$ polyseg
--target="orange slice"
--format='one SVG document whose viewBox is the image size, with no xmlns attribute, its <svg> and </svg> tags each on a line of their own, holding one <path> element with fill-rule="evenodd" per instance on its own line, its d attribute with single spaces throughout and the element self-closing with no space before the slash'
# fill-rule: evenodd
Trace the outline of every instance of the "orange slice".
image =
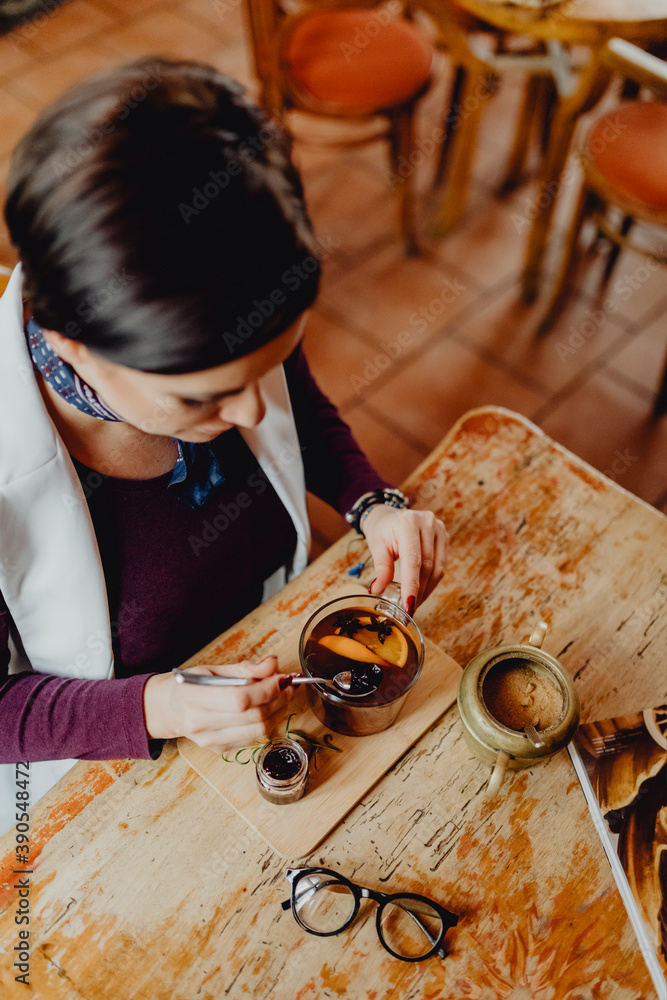
<svg viewBox="0 0 667 1000">
<path fill-rule="evenodd" d="M 408 656 L 408 642 L 402 630 L 397 626 L 393 624 L 391 633 L 381 643 L 377 633 L 364 629 L 355 633 L 355 641 L 362 643 L 377 656 L 381 656 L 391 664 L 400 668 L 405 666 Z"/>
<path fill-rule="evenodd" d="M 391 663 L 364 644 L 354 639 L 340 635 L 329 635 L 321 638 L 318 643 L 338 655 L 360 662 L 374 663 L 386 667 L 393 665 Z"/>
</svg>

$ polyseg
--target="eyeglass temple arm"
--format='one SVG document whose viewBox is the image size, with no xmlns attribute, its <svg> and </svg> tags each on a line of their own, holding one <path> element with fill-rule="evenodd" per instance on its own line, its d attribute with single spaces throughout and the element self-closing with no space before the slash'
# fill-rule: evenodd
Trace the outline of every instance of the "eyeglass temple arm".
<svg viewBox="0 0 667 1000">
<path fill-rule="evenodd" d="M 433 937 L 427 926 L 423 923 L 415 913 L 409 909 L 402 907 L 415 922 L 431 944 L 433 946 L 435 946 L 440 935 L 437 937 Z M 437 953 L 443 957 L 446 955 L 442 947 L 438 949 Z M 442 937 L 446 932 L 447 928 L 443 926 Z"/>
</svg>

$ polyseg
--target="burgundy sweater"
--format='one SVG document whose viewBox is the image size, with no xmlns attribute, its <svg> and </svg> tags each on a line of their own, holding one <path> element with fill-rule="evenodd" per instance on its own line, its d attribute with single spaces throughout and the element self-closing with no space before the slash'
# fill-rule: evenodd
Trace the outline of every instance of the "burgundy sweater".
<svg viewBox="0 0 667 1000">
<path fill-rule="evenodd" d="M 26 672 L 8 676 L 9 612 L 0 593 L 0 764 L 24 760 L 147 758 L 158 754 L 161 743 L 148 741 L 143 712 L 143 689 L 148 677 L 178 665 L 259 604 L 264 580 L 291 559 L 297 540 L 292 520 L 239 433 L 231 429 L 213 442 L 225 480 L 203 508 L 191 509 L 166 489 L 172 473 L 148 480 L 128 480 L 102 477 L 76 462 L 93 521 L 105 574 L 115 658 L 115 679 L 85 680 Z M 308 489 L 343 514 L 363 492 L 387 485 L 368 463 L 337 411 L 316 385 L 300 348 L 284 365 L 301 448 Z"/>
</svg>

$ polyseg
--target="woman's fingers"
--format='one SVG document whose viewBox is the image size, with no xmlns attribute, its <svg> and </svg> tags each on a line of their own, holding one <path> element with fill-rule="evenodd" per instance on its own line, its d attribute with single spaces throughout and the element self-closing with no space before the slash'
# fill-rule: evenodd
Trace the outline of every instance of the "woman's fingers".
<svg viewBox="0 0 667 1000">
<path fill-rule="evenodd" d="M 410 511 L 411 518 L 406 517 L 397 531 L 398 551 L 401 568 L 401 601 L 410 614 L 429 591 L 435 563 L 436 517 L 429 511 Z"/>
<path fill-rule="evenodd" d="M 409 615 L 427 597 L 441 578 L 445 567 L 447 544 L 447 532 L 443 523 L 430 511 L 397 511 L 398 516 L 403 515 L 400 521 L 395 522 L 394 533 L 396 541 L 397 555 L 401 562 L 401 602 Z"/>
<path fill-rule="evenodd" d="M 222 734 L 243 730 L 262 738 L 266 735 L 275 716 L 284 712 L 294 690 L 288 679 L 277 673 L 277 657 L 268 657 L 256 665 L 247 661 L 214 668 L 202 668 L 197 672 L 253 678 L 253 683 L 241 686 L 219 687 L 179 684 L 172 674 L 157 675 L 149 678 L 144 688 L 144 711 L 148 736 L 156 738 L 186 736 L 203 745 L 221 744 L 229 739 Z"/>
<path fill-rule="evenodd" d="M 205 746 L 218 752 L 255 744 L 270 737 L 284 717 L 284 706 L 281 706 L 278 710 L 260 722 L 238 725 L 225 725 L 218 728 L 208 728 L 193 734 L 190 738 L 200 746 Z"/>
<path fill-rule="evenodd" d="M 246 660 L 232 664 L 209 666 L 202 665 L 194 669 L 193 672 L 244 678 L 263 678 L 275 674 L 278 668 L 278 658 L 274 654 L 265 657 L 257 663 Z"/>
<path fill-rule="evenodd" d="M 372 510 L 367 519 L 366 535 L 374 562 L 376 577 L 369 589 L 370 594 L 380 595 L 393 578 L 395 560 L 400 559 L 401 569 L 401 602 L 409 614 L 430 593 L 442 576 L 446 562 L 447 533 L 443 523 L 430 511 L 399 510 L 383 507 Z"/>
<path fill-rule="evenodd" d="M 244 724 L 253 724 L 260 723 L 280 709 L 287 705 L 293 694 L 293 685 L 282 687 L 283 679 L 278 673 L 271 676 L 254 680 L 252 684 L 236 687 L 193 687 L 187 694 L 191 714 L 190 718 L 191 724 L 198 724 L 202 726 L 212 725 L 216 728 L 232 725 L 237 719 Z"/>
<path fill-rule="evenodd" d="M 434 517 L 432 523 L 422 525 L 420 531 L 422 559 L 420 570 L 420 586 L 418 602 L 419 604 L 430 594 L 444 574 L 447 558 L 448 535 L 444 524 L 438 519 Z"/>
</svg>

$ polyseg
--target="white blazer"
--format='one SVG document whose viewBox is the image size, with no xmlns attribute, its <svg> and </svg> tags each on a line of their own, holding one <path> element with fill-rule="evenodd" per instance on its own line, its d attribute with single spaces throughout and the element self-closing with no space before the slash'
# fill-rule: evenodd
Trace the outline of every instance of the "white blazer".
<svg viewBox="0 0 667 1000">
<path fill-rule="evenodd" d="M 14 271 L 0 303 L 0 589 L 13 619 L 9 673 L 27 670 L 66 677 L 104 679 L 113 677 L 113 659 L 108 604 L 102 564 L 87 504 L 72 461 L 46 409 L 37 383 L 23 328 L 22 279 L 20 264 Z M 262 378 L 260 385 L 267 412 L 259 427 L 240 431 L 292 518 L 298 536 L 293 561 L 264 582 L 264 600 L 305 568 L 311 542 L 305 495 L 305 476 L 297 433 L 283 369 L 278 366 Z M 34 803 L 75 763 L 75 759 L 30 763 L 30 803 Z M 15 766 L 0 764 L 0 834 L 15 823 Z"/>
</svg>

